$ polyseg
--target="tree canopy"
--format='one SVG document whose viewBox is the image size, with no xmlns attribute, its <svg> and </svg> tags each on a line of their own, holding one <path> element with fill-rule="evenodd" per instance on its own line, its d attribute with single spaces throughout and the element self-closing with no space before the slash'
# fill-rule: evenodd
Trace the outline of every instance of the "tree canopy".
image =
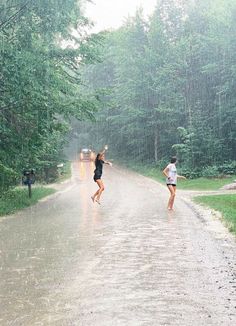
<svg viewBox="0 0 236 326">
<path fill-rule="evenodd" d="M 88 35 L 87 31 L 90 23 L 84 16 L 82 11 L 84 0 L 79 1 L 75 0 L 2 0 L 0 7 L 0 188 L 12 184 L 23 168 L 29 166 L 37 169 L 42 176 L 60 160 L 72 117 L 81 120 L 92 120 L 99 106 L 95 124 L 88 122 L 79 125 L 79 140 L 98 148 L 108 142 L 113 156 L 149 163 L 161 164 L 174 154 L 178 155 L 183 168 L 193 175 L 200 175 L 211 166 L 216 165 L 221 169 L 235 172 L 236 148 L 236 37 L 236 0 L 202 0 L 196 1 L 178 0 L 158 0 L 155 12 L 150 18 L 144 20 L 142 11 L 138 10 L 135 17 L 130 17 L 118 30 L 102 32 L 97 35 Z"/>
<path fill-rule="evenodd" d="M 95 145 L 97 141 L 111 144 L 111 150 L 121 158 L 130 159 L 135 159 L 142 162 L 158 162 L 169 159 L 170 155 L 177 154 L 187 171 L 201 171 L 208 166 L 229 164 L 236 159 L 236 58 L 235 54 L 236 40 L 236 0 L 211 0 L 189 1 L 163 0 L 157 2 L 156 10 L 148 20 L 143 19 L 142 12 L 138 11 L 134 18 L 129 18 L 119 30 L 107 33 L 102 62 L 85 69 L 85 77 L 95 89 L 99 88 L 108 90 L 104 100 L 104 108 L 98 115 L 98 127 L 93 130 L 94 140 L 88 140 Z M 97 130 L 102 130 L 102 135 L 97 134 Z"/>
<path fill-rule="evenodd" d="M 88 91 L 84 93 L 80 72 L 80 67 L 85 64 L 92 63 L 98 56 L 97 49 L 98 37 L 92 35 L 88 36 L 87 30 L 90 23 L 82 14 L 82 1 L 72 0 L 65 1 L 61 0 L 2 0 L 0 6 L 0 156 L 0 187 L 6 186 L 28 166 L 37 169 L 39 173 L 58 163 L 61 158 L 61 153 L 65 140 L 64 136 L 69 128 L 69 122 L 72 116 L 78 119 L 90 119 L 98 104 L 97 97 Z"/>
</svg>

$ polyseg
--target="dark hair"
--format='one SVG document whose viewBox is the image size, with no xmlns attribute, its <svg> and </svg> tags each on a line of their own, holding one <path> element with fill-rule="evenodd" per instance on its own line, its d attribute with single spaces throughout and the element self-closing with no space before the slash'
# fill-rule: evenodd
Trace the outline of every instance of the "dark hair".
<svg viewBox="0 0 236 326">
<path fill-rule="evenodd" d="M 96 157 L 95 163 L 96 162 L 99 160 L 100 160 L 100 155 L 101 157 L 102 153 L 98 153 Z"/>
<path fill-rule="evenodd" d="M 177 158 L 178 157 L 174 156 L 172 157 L 171 158 L 170 163 L 176 163 L 177 159 Z"/>
</svg>

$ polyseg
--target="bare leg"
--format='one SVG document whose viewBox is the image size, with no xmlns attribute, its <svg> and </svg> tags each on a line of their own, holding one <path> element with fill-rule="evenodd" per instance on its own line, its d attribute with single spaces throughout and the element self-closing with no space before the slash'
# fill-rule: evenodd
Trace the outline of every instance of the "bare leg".
<svg viewBox="0 0 236 326">
<path fill-rule="evenodd" d="M 100 199 L 101 195 L 105 188 L 104 187 L 103 183 L 101 179 L 99 179 L 96 181 L 99 187 L 99 190 L 95 193 L 97 193 L 96 197 L 98 197 L 94 200 L 99 204 L 100 204 Z"/>
<path fill-rule="evenodd" d="M 176 187 L 171 185 L 168 185 L 168 188 L 170 192 L 170 197 L 168 203 L 168 209 L 171 210 L 173 209 L 174 199 L 175 199 Z"/>
<path fill-rule="evenodd" d="M 173 186 L 174 193 L 172 197 L 171 207 L 171 211 L 173 208 L 174 202 L 176 194 L 176 186 Z"/>
<path fill-rule="evenodd" d="M 94 201 L 98 194 L 99 190 L 97 190 L 93 196 L 91 198 L 93 202 L 94 202 Z"/>
<path fill-rule="evenodd" d="M 95 198 L 96 198 L 99 192 L 100 188 L 99 188 L 91 198 L 93 201 L 94 203 Z"/>
</svg>

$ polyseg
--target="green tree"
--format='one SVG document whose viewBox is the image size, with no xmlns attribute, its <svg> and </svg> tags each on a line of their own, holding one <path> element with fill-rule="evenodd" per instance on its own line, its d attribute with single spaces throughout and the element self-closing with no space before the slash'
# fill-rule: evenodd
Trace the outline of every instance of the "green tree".
<svg viewBox="0 0 236 326">
<path fill-rule="evenodd" d="M 87 37 L 88 20 L 81 13 L 81 2 L 74 0 L 65 1 L 59 0 L 28 1 L 18 0 L 13 1 L 3 1 L 0 6 L 0 96 L 0 163 L 5 167 L 1 172 L 9 168 L 18 173 L 28 165 L 39 169 L 43 172 L 50 166 L 55 166 L 61 156 L 63 146 L 65 142 L 65 136 L 69 129 L 69 123 L 72 116 L 81 119 L 90 119 L 97 107 L 98 100 L 95 94 L 90 94 L 83 91 L 80 73 L 80 66 L 93 62 L 98 57 L 97 46 L 98 39 L 94 36 Z M 72 33 L 72 29 L 76 30 L 78 34 Z"/>
</svg>

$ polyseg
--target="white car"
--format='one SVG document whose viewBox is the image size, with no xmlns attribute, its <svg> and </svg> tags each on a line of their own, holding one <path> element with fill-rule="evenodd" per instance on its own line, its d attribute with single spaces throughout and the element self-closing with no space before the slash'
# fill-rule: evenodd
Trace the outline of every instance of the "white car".
<svg viewBox="0 0 236 326">
<path fill-rule="evenodd" d="M 83 148 L 82 150 L 81 148 L 80 155 L 80 160 L 83 161 L 90 161 L 94 160 L 94 153 L 91 149 Z"/>
</svg>

